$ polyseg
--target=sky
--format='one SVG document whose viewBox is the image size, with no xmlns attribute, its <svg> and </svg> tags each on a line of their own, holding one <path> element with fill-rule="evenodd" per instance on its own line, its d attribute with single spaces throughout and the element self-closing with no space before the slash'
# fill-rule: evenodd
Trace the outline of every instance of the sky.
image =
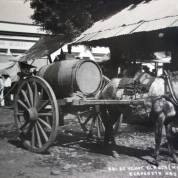
<svg viewBox="0 0 178 178">
<path fill-rule="evenodd" d="M 30 17 L 33 13 L 33 11 L 30 7 L 29 2 L 24 2 L 24 0 L 0 0 L 0 21 L 16 22 L 21 23 L 25 23 L 32 24 L 33 22 L 30 18 Z"/>
</svg>

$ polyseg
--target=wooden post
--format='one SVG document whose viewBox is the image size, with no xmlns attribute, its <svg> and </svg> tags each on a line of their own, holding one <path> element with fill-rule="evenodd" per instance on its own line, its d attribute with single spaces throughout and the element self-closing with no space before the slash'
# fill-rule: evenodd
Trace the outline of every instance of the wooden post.
<svg viewBox="0 0 178 178">
<path fill-rule="evenodd" d="M 171 59 L 170 70 L 173 71 L 178 71 L 178 48 L 177 50 L 175 49 L 171 51 Z"/>
<path fill-rule="evenodd" d="M 107 70 L 107 74 L 106 74 L 109 78 L 113 78 L 118 76 L 118 65 L 119 67 L 122 62 L 121 61 L 121 53 L 115 46 L 111 46 L 110 49 L 110 54 L 111 58 L 109 64 L 105 67 L 109 70 Z"/>
</svg>

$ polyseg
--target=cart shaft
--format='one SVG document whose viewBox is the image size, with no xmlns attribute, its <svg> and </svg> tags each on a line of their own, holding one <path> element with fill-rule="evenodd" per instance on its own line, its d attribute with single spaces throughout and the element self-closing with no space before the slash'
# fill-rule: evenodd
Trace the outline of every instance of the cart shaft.
<svg viewBox="0 0 178 178">
<path fill-rule="evenodd" d="M 144 102 L 144 100 L 143 99 L 131 100 L 116 100 L 100 99 L 77 99 L 69 98 L 66 98 L 58 100 L 58 104 L 61 105 L 65 105 L 69 104 L 73 106 L 77 106 L 92 105 L 128 105 L 143 104 Z"/>
</svg>

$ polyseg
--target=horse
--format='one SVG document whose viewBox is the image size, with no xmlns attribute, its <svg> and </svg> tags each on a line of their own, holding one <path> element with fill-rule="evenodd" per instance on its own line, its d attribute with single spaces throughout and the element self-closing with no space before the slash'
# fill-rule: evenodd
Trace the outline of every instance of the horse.
<svg viewBox="0 0 178 178">
<path fill-rule="evenodd" d="M 178 72 L 169 73 L 165 71 L 164 75 L 161 77 L 154 77 L 147 73 L 140 72 L 136 73 L 136 74 L 133 78 L 125 80 L 125 86 L 131 85 L 132 90 L 140 88 L 147 88 L 146 95 L 140 95 L 140 97 L 144 98 L 144 106 L 147 112 L 153 121 L 155 125 L 155 150 L 154 148 L 155 164 L 158 165 L 159 161 L 160 148 L 162 137 L 162 130 L 165 125 L 167 143 L 168 141 L 168 149 L 172 156 L 174 163 L 178 163 L 174 147 L 173 148 L 172 125 L 176 120 L 176 111 L 178 103 Z M 110 142 L 115 144 L 113 133 L 113 125 L 117 120 L 119 115 L 123 112 L 120 106 L 114 105 L 116 106 L 102 106 L 101 110 L 103 114 L 103 122 L 105 126 L 105 142 L 108 143 Z M 119 87 L 123 84 L 123 79 L 113 78 L 104 88 L 100 94 L 100 99 L 116 99 L 118 100 L 123 99 L 124 93 L 126 87 Z M 132 99 L 134 96 L 130 96 L 126 99 Z M 135 90 L 134 93 L 135 95 Z"/>
</svg>

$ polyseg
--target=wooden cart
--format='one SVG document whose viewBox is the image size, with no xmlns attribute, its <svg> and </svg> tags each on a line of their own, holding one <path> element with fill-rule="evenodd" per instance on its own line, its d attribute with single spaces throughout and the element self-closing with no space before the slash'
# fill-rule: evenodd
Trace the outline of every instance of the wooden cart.
<svg viewBox="0 0 178 178">
<path fill-rule="evenodd" d="M 53 143 L 56 138 L 57 132 L 59 127 L 64 125 L 64 113 L 75 113 L 77 117 L 83 131 L 91 135 L 94 131 L 99 139 L 102 137 L 105 130 L 104 124 L 103 123 L 100 109 L 101 105 L 128 105 L 140 102 L 144 102 L 140 100 L 109 100 L 97 99 L 96 95 L 92 97 L 88 97 L 74 96 L 61 98 L 57 98 L 53 88 L 45 79 L 38 76 L 32 76 L 26 78 L 19 82 L 19 86 L 16 93 L 14 106 L 15 116 L 15 122 L 19 133 L 19 137 L 27 149 L 34 152 L 43 152 Z M 115 128 L 117 129 L 119 123 L 116 123 Z"/>
</svg>

